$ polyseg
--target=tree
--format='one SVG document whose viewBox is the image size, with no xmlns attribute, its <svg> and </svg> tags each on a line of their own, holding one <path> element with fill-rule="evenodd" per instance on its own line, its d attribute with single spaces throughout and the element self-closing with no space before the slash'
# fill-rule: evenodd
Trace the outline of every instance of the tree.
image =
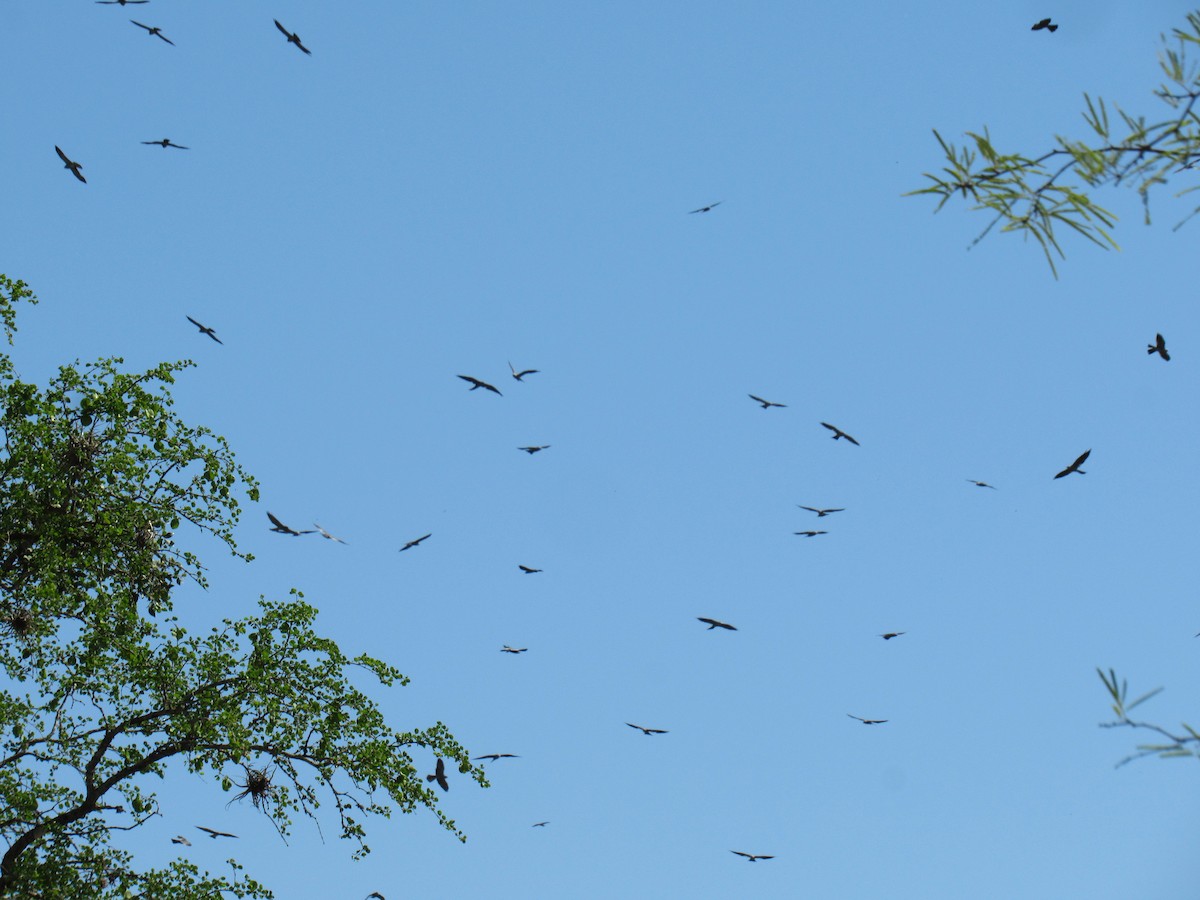
<svg viewBox="0 0 1200 900">
<path fill-rule="evenodd" d="M 216 540 L 239 558 L 232 531 L 240 512 L 239 495 L 257 501 L 258 485 L 236 462 L 224 439 L 205 428 L 186 425 L 173 411 L 169 387 L 190 362 L 164 363 L 137 375 L 122 371 L 120 358 L 63 366 L 44 389 L 18 379 L 8 354 L 0 354 L 0 653 L 0 834 L 0 897 L 47 898 L 273 896 L 231 859 L 230 875 L 209 875 L 181 858 L 163 869 L 140 871 L 115 838 L 157 816 L 160 804 L 150 783 L 173 764 L 210 778 L 263 812 L 285 838 L 298 814 L 315 819 L 321 803 L 332 803 L 341 836 L 355 842 L 355 857 L 367 853 L 366 819 L 428 808 L 446 829 L 465 840 L 419 775 L 408 748 L 419 747 L 452 761 L 482 785 L 488 783 L 442 723 L 410 732 L 390 728 L 374 702 L 351 683 L 350 674 L 364 670 L 385 686 L 407 681 L 394 667 L 365 655 L 350 657 L 313 629 L 316 611 L 296 590 L 285 600 L 260 599 L 258 615 L 222 621 L 202 636 L 188 633 L 173 614 L 173 589 L 188 580 L 207 587 L 204 568 L 196 554 L 176 543 L 176 530 Z M 11 345 L 18 302 L 37 302 L 25 284 L 0 275 L 0 322 Z"/>
<path fill-rule="evenodd" d="M 1151 190 L 1168 183 L 1168 179 L 1200 164 L 1200 119 L 1195 108 L 1200 94 L 1200 69 L 1186 60 L 1187 51 L 1200 43 L 1200 11 L 1188 14 L 1188 29 L 1173 29 L 1173 41 L 1164 35 L 1160 65 L 1168 81 L 1153 93 L 1172 110 L 1163 121 L 1148 126 L 1144 116 L 1133 117 L 1113 105 L 1121 123 L 1111 123 L 1105 101 L 1085 95 L 1084 118 L 1097 137 L 1092 143 L 1055 136 L 1056 147 L 1034 157 L 997 151 L 986 127 L 981 134 L 967 131 L 968 145 L 956 146 L 933 131 L 947 161 L 940 174 L 924 174 L 933 184 L 907 194 L 939 196 L 937 212 L 954 196 L 975 201 L 973 209 L 990 210 L 991 221 L 970 245 L 978 244 L 998 223 L 1002 232 L 1020 232 L 1037 240 L 1056 278 L 1055 255 L 1065 259 L 1055 228 L 1064 225 L 1101 247 L 1118 247 L 1109 232 L 1118 217 L 1094 202 L 1088 191 L 1098 187 L 1126 185 L 1137 189 L 1149 224 L 1149 199 Z M 1195 183 L 1176 193 L 1177 197 L 1200 189 Z M 1175 229 L 1200 211 L 1197 206 Z"/>
</svg>

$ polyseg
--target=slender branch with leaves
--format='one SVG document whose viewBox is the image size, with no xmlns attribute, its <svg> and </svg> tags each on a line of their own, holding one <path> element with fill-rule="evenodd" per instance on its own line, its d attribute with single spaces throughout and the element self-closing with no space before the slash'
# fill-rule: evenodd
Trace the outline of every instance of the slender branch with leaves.
<svg viewBox="0 0 1200 900">
<path fill-rule="evenodd" d="M 1174 733 L 1159 725 L 1131 719 L 1129 715 L 1131 711 L 1164 690 L 1160 687 L 1144 694 L 1132 701 L 1128 701 L 1128 685 L 1124 679 L 1119 680 L 1111 667 L 1107 673 L 1097 667 L 1097 672 L 1110 696 L 1115 720 L 1100 725 L 1105 728 L 1117 728 L 1124 727 L 1152 731 L 1165 739 L 1166 743 L 1139 744 L 1137 752 L 1124 758 L 1115 765 L 1119 767 L 1131 761 L 1148 756 L 1158 756 L 1164 758 L 1174 758 L 1192 756 L 1200 758 L 1200 733 L 1185 723 L 1180 724 L 1183 733 Z"/>
</svg>

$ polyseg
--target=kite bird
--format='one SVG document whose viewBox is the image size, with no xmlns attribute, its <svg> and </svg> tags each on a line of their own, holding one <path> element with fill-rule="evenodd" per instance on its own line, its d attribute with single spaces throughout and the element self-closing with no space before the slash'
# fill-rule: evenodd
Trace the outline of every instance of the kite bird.
<svg viewBox="0 0 1200 900">
<path fill-rule="evenodd" d="M 518 564 L 518 568 L 525 574 L 532 574 L 539 573 L 543 572 L 543 569 L 528 567 L 522 564 Z"/>
<path fill-rule="evenodd" d="M 177 835 L 170 840 L 174 844 L 179 844 L 187 846 L 192 846 L 192 845 L 189 839 L 182 835 Z"/>
<path fill-rule="evenodd" d="M 409 549 L 417 546 L 423 541 L 432 536 L 430 533 L 416 539 L 408 541 L 403 547 L 399 548 L 399 552 L 403 552 Z"/>
<path fill-rule="evenodd" d="M 273 20 L 279 31 L 286 37 L 288 42 L 294 44 L 307 55 L 311 55 L 311 51 L 302 45 L 301 40 L 297 34 L 289 32 L 278 20 Z"/>
<path fill-rule="evenodd" d="M 810 530 L 806 531 L 794 532 L 795 535 L 808 537 L 809 538 L 819 535 L 827 534 L 829 532 L 822 530 Z"/>
<path fill-rule="evenodd" d="M 483 755 L 473 758 L 476 760 L 481 760 L 485 759 L 495 761 L 502 758 L 519 758 L 518 755 L 507 753 L 501 753 L 497 754 L 491 754 Z"/>
<path fill-rule="evenodd" d="M 436 762 L 435 774 L 426 775 L 427 782 L 436 781 L 443 791 L 448 791 L 449 787 L 445 772 L 445 767 L 443 759 L 439 757 Z"/>
<path fill-rule="evenodd" d="M 697 617 L 698 620 L 709 625 L 708 631 L 718 628 L 734 631 L 738 629 L 734 626 L 711 618 L 701 617 Z"/>
<path fill-rule="evenodd" d="M 907 633 L 905 632 L 890 632 L 888 633 L 883 633 L 878 636 L 882 637 L 886 641 Z"/>
<path fill-rule="evenodd" d="M 996 490 L 996 488 L 988 483 L 972 479 L 964 479 L 980 488 L 987 488 L 991 489 Z"/>
<path fill-rule="evenodd" d="M 512 654 L 519 654 L 527 651 L 528 648 L 513 648 L 508 645 L 503 645 L 500 652 L 504 652 Z"/>
<path fill-rule="evenodd" d="M 1054 476 L 1054 479 L 1059 479 L 1072 473 L 1085 474 L 1087 473 L 1079 468 L 1089 457 L 1091 450 L 1089 449 L 1082 454 L 1072 463 L 1066 468 Z"/>
<path fill-rule="evenodd" d="M 55 149 L 57 154 L 64 163 L 66 168 L 70 170 L 75 177 L 81 182 L 86 184 L 86 178 L 81 174 L 82 165 L 69 159 L 65 153 L 55 144 Z"/>
<path fill-rule="evenodd" d="M 834 432 L 832 439 L 837 440 L 841 438 L 844 438 L 856 446 L 860 446 L 859 442 L 851 436 L 835 426 L 824 422 L 819 423 L 827 429 Z"/>
<path fill-rule="evenodd" d="M 175 44 L 163 34 L 160 27 L 150 27 L 134 20 L 129 20 L 135 25 L 147 31 L 149 35 L 158 37 L 162 40 L 173 46 Z"/>
<path fill-rule="evenodd" d="M 655 734 L 663 734 L 668 733 L 668 731 L 654 728 L 649 728 L 631 723 L 626 723 L 629 727 L 641 730 L 645 735 L 649 736 Z"/>
<path fill-rule="evenodd" d="M 325 538 L 339 543 L 346 544 L 347 542 L 340 538 L 333 535 L 320 525 L 314 522 L 316 530 Z"/>
<path fill-rule="evenodd" d="M 201 333 L 205 334 L 218 343 L 223 345 L 223 343 L 215 334 L 214 329 L 205 326 L 189 316 L 185 316 L 192 324 L 196 325 Z"/>
<path fill-rule="evenodd" d="M 842 511 L 844 511 L 844 508 L 829 508 L 821 509 L 798 505 L 799 508 L 809 511 L 815 512 L 820 517 L 824 517 L 830 514 Z"/>
<path fill-rule="evenodd" d="M 160 140 L 150 141 L 140 141 L 144 145 L 157 145 L 163 147 L 164 149 L 170 147 L 178 149 L 188 150 L 189 148 L 185 146 L 176 144 L 166 137 Z"/>
<path fill-rule="evenodd" d="M 1059 26 L 1055 24 L 1051 24 L 1051 18 L 1043 18 L 1032 26 L 1030 29 L 1034 31 L 1046 29 L 1051 33 L 1055 32 Z"/>
<path fill-rule="evenodd" d="M 149 2 L 149 0 L 95 0 L 96 4 L 109 5 L 119 5 L 123 6 L 129 4 L 143 4 Z"/>
<path fill-rule="evenodd" d="M 766 400 L 758 396 L 752 394 L 748 394 L 749 397 L 761 405 L 761 408 L 765 410 L 773 407 L 786 408 L 786 404 L 783 404 Z"/>
<path fill-rule="evenodd" d="M 521 382 L 524 376 L 531 374 L 539 373 L 539 370 L 533 369 L 522 370 L 518 372 L 512 365 L 510 361 L 508 364 L 510 368 L 513 378 L 519 382 Z"/>
<path fill-rule="evenodd" d="M 543 821 L 541 822 L 535 823 L 530 827 L 544 827 L 549 824 L 549 821 Z"/>
<path fill-rule="evenodd" d="M 365 900 L 386 900 L 383 894 L 377 891 L 375 891 L 366 896 Z"/>
<path fill-rule="evenodd" d="M 1147 345 L 1147 351 L 1148 355 L 1156 353 L 1165 361 L 1170 361 L 1170 356 L 1166 347 L 1164 337 L 1160 334 L 1156 334 L 1156 343 Z"/>
<path fill-rule="evenodd" d="M 273 526 L 270 530 L 273 532 L 295 536 L 315 532 L 312 530 L 306 530 L 298 531 L 289 527 L 283 523 L 268 510 L 267 515 Z"/>
<path fill-rule="evenodd" d="M 775 857 L 772 855 L 767 855 L 751 854 L 739 851 L 730 851 L 735 854 L 747 858 L 750 862 L 754 862 L 760 859 L 771 859 Z"/>
<path fill-rule="evenodd" d="M 488 383 L 473 377 L 464 375 L 458 375 L 459 378 L 470 383 L 473 386 L 469 389 L 473 391 L 479 388 L 483 388 L 502 396 L 501 392 L 494 386 Z"/>
<path fill-rule="evenodd" d="M 846 715 L 861 722 L 866 725 L 882 724 L 887 722 L 889 720 L 879 720 L 867 719 L 849 714 Z"/>
<path fill-rule="evenodd" d="M 234 834 L 216 830 L 203 826 L 195 826 L 200 830 L 204 831 L 214 840 L 219 837 L 237 838 L 238 836 Z"/>
<path fill-rule="evenodd" d="M 715 202 L 690 211 L 689 214 L 704 213 L 708 213 L 718 205 L 719 205 L 724 201 L 717 201 Z"/>
<path fill-rule="evenodd" d="M 518 449 L 527 452 L 530 456 L 545 449 L 547 449 L 552 445 L 542 445 L 538 446 L 525 446 L 517 448 Z"/>
</svg>

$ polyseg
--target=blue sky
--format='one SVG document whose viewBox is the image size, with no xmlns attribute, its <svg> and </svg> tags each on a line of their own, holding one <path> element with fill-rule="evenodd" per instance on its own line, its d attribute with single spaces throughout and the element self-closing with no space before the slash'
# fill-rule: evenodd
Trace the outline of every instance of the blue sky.
<svg viewBox="0 0 1200 900">
<path fill-rule="evenodd" d="M 1094 667 L 1115 667 L 1136 693 L 1163 685 L 1144 717 L 1171 727 L 1193 715 L 1200 617 L 1195 608 L 1196 225 L 1170 230 L 1191 208 L 1160 191 L 1149 228 L 1131 191 L 1105 191 L 1098 200 L 1121 215 L 1118 254 L 1071 239 L 1056 282 L 1034 245 L 997 233 L 967 252 L 986 217 L 903 195 L 942 163 L 931 128 L 952 139 L 987 125 L 1000 150 L 1040 152 L 1056 133 L 1084 138 L 1084 91 L 1158 121 L 1159 35 L 1184 22 L 1187 2 L 852 6 L 779 3 L 263 3 L 118 6 L 51 0 L 6 6 L 3 271 L 35 288 L 42 304 L 22 312 L 14 359 L 25 378 L 45 379 L 62 361 L 120 354 L 134 368 L 183 357 L 198 362 L 176 385 L 180 413 L 225 435 L 264 488 L 237 530 L 248 567 L 196 537 L 212 586 L 181 593 L 180 614 L 198 628 L 300 587 L 344 650 L 379 655 L 413 678 L 410 687 L 375 694 L 399 727 L 445 723 L 473 753 L 519 753 L 489 767 L 490 790 L 455 777 L 442 805 L 470 837 L 462 846 L 422 813 L 373 823 L 365 862 L 301 823 L 288 847 L 259 813 L 183 772 L 164 784 L 165 817 L 121 839 L 149 865 L 174 855 L 169 837 L 201 823 L 241 834 L 237 845 L 195 841 L 187 857 L 215 872 L 232 852 L 281 897 L 670 897 L 1115 898 L 1183 894 L 1196 882 L 1194 765 L 1150 760 L 1113 770 L 1140 736 L 1097 729 L 1109 709 Z M 269 534 L 266 509 L 297 528 L 319 522 L 349 544 Z M 84 165 L 85 186 L 61 168 L 55 144 Z M 1087 476 L 1051 477 L 1089 447 Z M 505 396 L 467 390 L 458 373 L 492 381 Z M 1174 354 L 1167 364 L 1144 353 L 1158 331 Z M 299 33 L 312 57 L 288 46 L 272 19 Z M 862 446 L 830 440 L 820 421 L 844 427 Z M 738 632 L 706 631 L 697 615 L 735 623 Z M 185 315 L 214 327 L 224 346 L 198 334 Z M 1061 27 L 1053 36 L 1028 27 L 1049 13 Z M 796 505 L 846 508 L 819 521 Z M 172 47 L 128 22 L 161 26 Z M 749 866 L 730 849 L 776 856 Z M 167 136 L 189 151 L 140 145 Z M 764 412 L 748 392 L 788 405 Z M 514 382 L 507 363 L 540 373 Z M 647 738 L 626 721 L 669 730 Z M 868 729 L 846 714 L 889 720 Z"/>
</svg>

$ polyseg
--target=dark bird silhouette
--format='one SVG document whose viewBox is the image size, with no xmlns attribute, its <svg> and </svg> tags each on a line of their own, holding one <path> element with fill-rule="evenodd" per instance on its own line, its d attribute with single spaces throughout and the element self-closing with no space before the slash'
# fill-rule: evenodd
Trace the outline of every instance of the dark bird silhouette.
<svg viewBox="0 0 1200 900">
<path fill-rule="evenodd" d="M 167 138 L 154 141 L 140 141 L 144 145 L 157 145 L 163 147 L 164 149 L 168 147 L 187 150 L 191 148 L 185 146 L 176 144 Z"/>
<path fill-rule="evenodd" d="M 821 421 L 821 425 L 834 433 L 832 438 L 835 440 L 842 438 L 844 438 L 856 446 L 860 446 L 859 442 L 851 436 L 833 425 Z"/>
<path fill-rule="evenodd" d="M 645 735 L 649 736 L 655 734 L 664 734 L 669 732 L 661 729 L 649 728 L 631 723 L 626 723 L 629 727 L 641 730 Z"/>
<path fill-rule="evenodd" d="M 773 407 L 786 408 L 787 405 L 766 400 L 758 396 L 752 394 L 748 394 L 749 397 L 761 405 L 764 410 Z"/>
<path fill-rule="evenodd" d="M 321 526 L 314 522 L 315 528 L 324 538 L 341 543 L 346 544 L 347 542 L 340 538 L 333 535 Z"/>
<path fill-rule="evenodd" d="M 549 824 L 549 821 L 543 821 L 541 822 L 535 823 L 530 827 L 543 827 Z"/>
<path fill-rule="evenodd" d="M 750 862 L 754 862 L 760 859 L 771 859 L 775 857 L 772 855 L 751 854 L 739 851 L 730 851 L 735 854 L 747 858 Z"/>
<path fill-rule="evenodd" d="M 889 640 L 896 637 L 907 633 L 905 632 L 891 632 L 889 633 L 883 633 L 879 635 L 885 640 Z"/>
<path fill-rule="evenodd" d="M 819 535 L 827 534 L 827 531 L 819 530 L 810 530 L 806 531 L 794 532 L 795 535 L 808 537 L 809 538 Z"/>
<path fill-rule="evenodd" d="M 537 568 L 532 568 L 518 563 L 518 568 L 525 574 L 531 574 L 540 573 L 544 570 Z"/>
<path fill-rule="evenodd" d="M 507 645 L 503 645 L 500 652 L 503 652 L 513 654 L 519 654 L 527 651 L 528 648 L 514 648 Z"/>
<path fill-rule="evenodd" d="M 541 445 L 539 446 L 525 446 L 517 448 L 518 449 L 526 452 L 531 455 L 548 448 L 552 445 Z"/>
<path fill-rule="evenodd" d="M 458 375 L 459 378 L 470 383 L 473 386 L 469 389 L 473 391 L 479 388 L 483 388 L 502 396 L 501 392 L 494 386 L 488 383 L 470 376 L 462 375 Z"/>
<path fill-rule="evenodd" d="M 399 548 L 398 552 L 402 552 L 419 545 L 423 541 L 432 536 L 430 533 L 416 539 L 408 541 L 403 547 Z"/>
<path fill-rule="evenodd" d="M 539 373 L 539 370 L 533 369 L 527 369 L 518 372 L 512 365 L 510 361 L 509 365 L 513 378 L 519 382 L 522 381 L 523 377 L 527 375 Z"/>
<path fill-rule="evenodd" d="M 377 891 L 367 894 L 367 897 L 363 900 L 386 900 L 383 894 Z"/>
<path fill-rule="evenodd" d="M 170 840 L 174 844 L 179 844 L 187 846 L 192 846 L 192 845 L 189 839 L 182 835 L 177 835 Z"/>
<path fill-rule="evenodd" d="M 175 44 L 163 34 L 160 27 L 150 27 L 134 20 L 129 20 L 135 25 L 147 31 L 149 35 L 158 37 L 162 40 L 173 46 Z"/>
<path fill-rule="evenodd" d="M 861 722 L 866 725 L 882 724 L 887 722 L 889 720 L 877 720 L 867 719 L 849 714 L 846 715 Z"/>
<path fill-rule="evenodd" d="M 57 154 L 64 163 L 66 168 L 70 170 L 75 177 L 81 182 L 86 183 L 86 178 L 81 174 L 82 165 L 69 159 L 65 153 L 55 144 L 55 149 Z"/>
<path fill-rule="evenodd" d="M 435 773 L 426 776 L 427 782 L 436 781 L 443 791 L 448 791 L 449 787 L 448 781 L 446 777 L 444 761 L 439 757 L 436 763 Z"/>
<path fill-rule="evenodd" d="M 286 36 L 288 42 L 294 44 L 307 55 L 311 55 L 311 51 L 302 44 L 298 34 L 289 32 L 278 20 L 273 20 L 279 31 Z"/>
<path fill-rule="evenodd" d="M 991 484 L 985 482 L 972 479 L 964 479 L 980 488 L 987 488 L 995 490 L 997 489 Z"/>
<path fill-rule="evenodd" d="M 709 625 L 708 631 L 718 628 L 734 631 L 738 629 L 734 626 L 711 618 L 701 617 L 697 617 L 698 620 Z"/>
<path fill-rule="evenodd" d="M 289 527 L 283 523 L 268 510 L 267 515 L 273 526 L 270 530 L 273 532 L 295 536 L 310 533 L 314 533 L 313 530 L 306 530 L 298 531 Z"/>
<path fill-rule="evenodd" d="M 1164 337 L 1160 334 L 1156 334 L 1156 343 L 1147 346 L 1147 353 L 1152 354 L 1157 353 L 1165 361 L 1170 361 L 1170 356 L 1166 347 Z"/>
<path fill-rule="evenodd" d="M 507 753 L 501 753 L 497 754 L 491 754 L 483 755 L 473 758 L 476 760 L 481 760 L 485 759 L 495 761 L 502 758 L 519 758 L 518 755 Z"/>
<path fill-rule="evenodd" d="M 96 3 L 103 5 L 120 5 L 122 6 L 132 4 L 134 5 L 147 3 L 150 0 L 95 0 Z"/>
<path fill-rule="evenodd" d="M 192 324 L 196 325 L 201 333 L 205 334 L 218 343 L 223 345 L 223 343 L 215 334 L 214 329 L 205 326 L 189 316 L 185 316 Z"/>
<path fill-rule="evenodd" d="M 216 830 L 203 826 L 195 826 L 200 830 L 204 831 L 214 840 L 219 837 L 236 838 L 239 837 L 234 834 Z"/>
<path fill-rule="evenodd" d="M 830 514 L 842 511 L 844 511 L 844 508 L 829 508 L 821 509 L 798 505 L 799 508 L 817 513 L 818 517 L 824 517 Z"/>
<path fill-rule="evenodd" d="M 690 211 L 689 214 L 704 213 L 710 212 L 713 209 L 718 205 L 719 205 L 724 201 L 717 201 L 710 204 Z"/>
<path fill-rule="evenodd" d="M 1035 23 L 1031 28 L 1031 30 L 1036 31 L 1045 29 L 1052 33 L 1056 31 L 1059 26 L 1051 23 L 1051 18 L 1045 18 Z"/>
<path fill-rule="evenodd" d="M 1082 454 L 1072 463 L 1066 468 L 1054 476 L 1055 479 L 1061 478 L 1072 473 L 1086 474 L 1085 471 L 1079 468 L 1089 457 L 1091 450 L 1089 449 Z"/>
</svg>

